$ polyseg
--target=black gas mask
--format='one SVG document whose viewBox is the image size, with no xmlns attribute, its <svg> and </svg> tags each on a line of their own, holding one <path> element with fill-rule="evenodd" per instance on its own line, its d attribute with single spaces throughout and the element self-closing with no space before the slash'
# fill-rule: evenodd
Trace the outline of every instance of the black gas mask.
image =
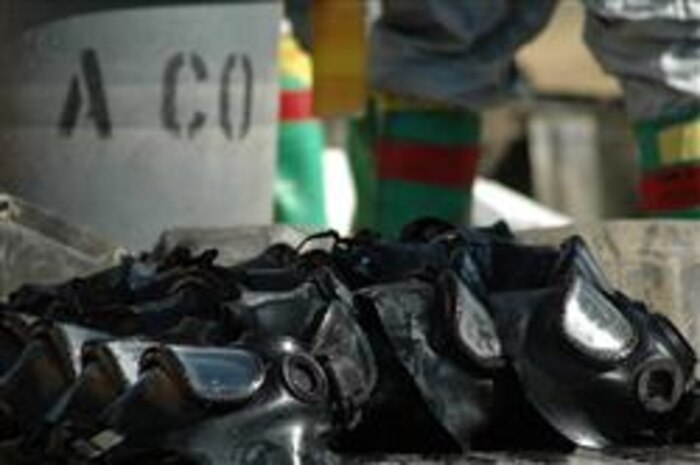
<svg viewBox="0 0 700 465">
<path fill-rule="evenodd" d="M 592 447 L 662 443 L 670 441 L 677 426 L 678 411 L 694 384 L 693 374 L 696 358 L 687 341 L 665 317 L 649 312 L 643 304 L 633 301 L 613 289 L 579 238 L 566 243 L 557 268 L 548 286 L 540 289 L 511 291 L 493 294 L 490 301 L 507 357 L 511 360 L 527 398 L 540 413 L 562 434 L 578 445 Z"/>
</svg>

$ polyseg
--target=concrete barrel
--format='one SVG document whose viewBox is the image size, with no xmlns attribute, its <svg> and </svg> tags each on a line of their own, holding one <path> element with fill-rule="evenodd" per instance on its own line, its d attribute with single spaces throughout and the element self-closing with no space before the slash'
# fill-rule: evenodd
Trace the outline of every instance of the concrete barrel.
<svg viewBox="0 0 700 465">
<path fill-rule="evenodd" d="M 175 226 L 226 226 L 270 223 L 272 216 L 272 189 L 275 160 L 278 83 L 276 62 L 280 5 L 274 0 L 188 1 L 135 0 L 116 2 L 25 0 L 0 0 L 0 188 L 57 213 L 68 221 L 83 226 L 132 249 L 150 248 L 161 230 Z"/>
</svg>

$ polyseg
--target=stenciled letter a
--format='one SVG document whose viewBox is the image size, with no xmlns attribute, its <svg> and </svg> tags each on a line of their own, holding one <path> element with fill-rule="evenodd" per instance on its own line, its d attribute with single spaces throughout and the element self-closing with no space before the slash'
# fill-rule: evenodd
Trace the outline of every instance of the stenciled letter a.
<svg viewBox="0 0 700 465">
<path fill-rule="evenodd" d="M 71 136 L 78 124 L 79 120 L 83 115 L 91 120 L 95 127 L 100 138 L 109 138 L 112 134 L 112 126 L 104 84 L 103 76 L 97 55 L 94 49 L 86 49 L 81 53 L 80 62 L 80 71 L 71 78 L 66 99 L 60 116 L 59 127 L 61 134 L 67 137 Z M 87 112 L 83 111 L 87 101 Z"/>
</svg>

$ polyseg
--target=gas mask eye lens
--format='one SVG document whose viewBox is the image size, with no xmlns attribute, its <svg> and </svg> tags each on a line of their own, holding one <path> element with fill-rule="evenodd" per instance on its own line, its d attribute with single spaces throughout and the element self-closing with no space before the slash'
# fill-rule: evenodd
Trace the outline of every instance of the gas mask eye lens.
<svg viewBox="0 0 700 465">
<path fill-rule="evenodd" d="M 455 290 L 455 328 L 458 339 L 462 346 L 471 357 L 484 364 L 491 365 L 499 363 L 502 356 L 502 348 L 492 319 L 482 304 L 472 293 L 469 288 L 462 283 L 454 275 L 450 274 Z"/>
<path fill-rule="evenodd" d="M 623 359 L 632 352 L 638 341 L 637 333 L 631 324 L 619 310 L 602 294 L 592 285 L 582 279 L 576 279 L 567 296 L 564 307 L 563 324 L 564 334 L 572 345 L 589 357 L 602 361 L 614 361 Z"/>
<path fill-rule="evenodd" d="M 262 362 L 255 354 L 244 350 L 236 349 L 216 349 L 188 347 L 171 347 L 172 352 L 183 369 L 191 389 L 197 396 L 205 400 L 215 402 L 238 402 L 247 400 L 262 384 L 264 380 L 264 370 Z"/>
</svg>

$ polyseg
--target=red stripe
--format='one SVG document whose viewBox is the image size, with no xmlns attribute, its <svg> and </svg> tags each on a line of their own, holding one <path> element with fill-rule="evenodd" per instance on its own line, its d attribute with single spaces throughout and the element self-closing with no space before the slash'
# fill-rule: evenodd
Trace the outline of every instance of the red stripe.
<svg viewBox="0 0 700 465">
<path fill-rule="evenodd" d="M 414 143 L 406 143 L 385 140 L 378 143 L 377 152 L 378 158 L 379 178 L 410 181 L 449 187 L 463 188 L 470 186 L 474 179 L 476 172 L 480 150 L 476 147 L 469 147 L 461 146 L 451 147 Z"/>
<path fill-rule="evenodd" d="M 700 205 L 700 166 L 673 168 L 644 174 L 641 182 L 642 206 L 646 211 L 663 211 L 684 209 Z"/>
<path fill-rule="evenodd" d="M 280 102 L 280 118 L 284 121 L 308 119 L 313 118 L 313 108 L 312 92 L 309 90 L 303 90 L 299 91 L 282 91 Z"/>
</svg>

